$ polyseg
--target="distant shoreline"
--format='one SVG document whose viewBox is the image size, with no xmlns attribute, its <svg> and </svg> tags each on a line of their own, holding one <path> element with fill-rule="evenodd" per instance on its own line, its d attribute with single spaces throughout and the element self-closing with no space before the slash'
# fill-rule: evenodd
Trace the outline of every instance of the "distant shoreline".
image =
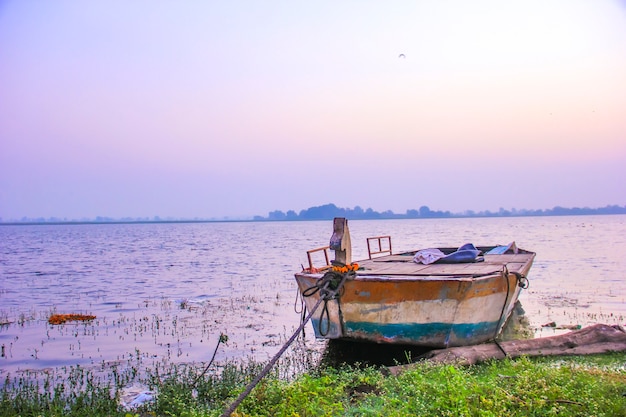
<svg viewBox="0 0 626 417">
<path fill-rule="evenodd" d="M 449 212 L 431 211 L 424 212 L 420 215 L 411 215 L 410 210 L 405 214 L 395 214 L 391 212 L 380 213 L 371 211 L 366 212 L 360 211 L 355 212 L 349 209 L 340 209 L 332 205 L 317 207 L 301 211 L 299 215 L 288 215 L 281 212 L 273 212 L 267 217 L 256 216 L 250 219 L 127 219 L 112 219 L 106 218 L 90 220 L 80 220 L 36 219 L 20 221 L 0 221 L 0 226 L 54 225 L 89 225 L 112 224 L 184 224 L 207 223 L 240 223 L 263 222 L 277 222 L 326 221 L 331 220 L 335 217 L 345 217 L 351 220 L 395 220 L 480 218 L 540 217 L 555 217 L 601 215 L 615 215 L 626 214 L 626 206 L 609 206 L 598 209 L 567 209 L 558 207 L 552 210 L 530 211 L 523 210 L 514 212 L 502 211 L 497 213 L 453 214 Z M 322 214 L 315 211 L 317 209 L 324 209 L 329 212 Z M 310 218 L 307 214 L 313 209 L 313 214 Z"/>
</svg>

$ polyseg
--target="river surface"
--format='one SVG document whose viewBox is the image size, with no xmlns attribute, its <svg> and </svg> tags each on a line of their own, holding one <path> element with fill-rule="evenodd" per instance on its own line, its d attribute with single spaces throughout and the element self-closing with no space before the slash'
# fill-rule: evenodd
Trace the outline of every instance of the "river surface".
<svg viewBox="0 0 626 417">
<path fill-rule="evenodd" d="M 263 361 L 272 357 L 300 324 L 300 316 L 294 309 L 297 289 L 292 275 L 307 263 L 306 250 L 328 245 L 332 230 L 332 221 L 288 222 L 167 223 L 0 226 L 0 378 L 26 371 L 48 370 L 66 366 L 104 366 L 140 358 L 143 365 L 209 361 L 222 333 L 229 341 L 217 351 L 216 361 L 250 358 Z M 478 245 L 506 244 L 514 240 L 519 247 L 538 253 L 529 275 L 530 286 L 519 298 L 534 336 L 549 336 L 559 329 L 542 325 L 553 322 L 558 327 L 599 323 L 626 324 L 626 215 L 591 216 L 393 220 L 350 220 L 354 261 L 367 256 L 366 237 L 391 235 L 394 252 L 439 246 L 456 247 L 468 242 Z M 48 324 L 48 318 L 54 314 L 91 314 L 97 318 L 87 323 Z M 323 342 L 314 340 L 309 326 L 305 341 L 314 349 L 323 347 Z"/>
</svg>

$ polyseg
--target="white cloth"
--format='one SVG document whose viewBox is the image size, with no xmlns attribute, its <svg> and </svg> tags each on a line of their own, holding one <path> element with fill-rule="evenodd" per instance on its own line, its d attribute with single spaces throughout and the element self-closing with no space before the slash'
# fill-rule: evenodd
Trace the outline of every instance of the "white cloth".
<svg viewBox="0 0 626 417">
<path fill-rule="evenodd" d="M 442 251 L 436 248 L 432 248 L 430 249 L 426 249 L 418 251 L 414 256 L 413 261 L 417 263 L 427 264 L 431 264 L 444 257 L 446 255 Z"/>
</svg>

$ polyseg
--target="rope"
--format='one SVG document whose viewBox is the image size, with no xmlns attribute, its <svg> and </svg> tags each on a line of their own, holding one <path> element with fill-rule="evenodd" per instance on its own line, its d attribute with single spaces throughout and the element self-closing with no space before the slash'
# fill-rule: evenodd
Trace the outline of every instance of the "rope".
<svg viewBox="0 0 626 417">
<path fill-rule="evenodd" d="M 525 275 L 518 272 L 513 272 L 513 274 L 517 277 L 518 283 L 519 286 L 523 289 L 527 289 L 529 286 L 529 281 L 527 277 Z"/>
<path fill-rule="evenodd" d="M 300 320 L 301 324 L 305 319 L 306 315 L 306 305 L 304 299 L 300 290 L 297 286 L 296 288 L 296 298 L 294 302 L 294 311 L 295 313 L 300 315 Z M 302 335 L 304 339 L 306 336 L 304 328 L 302 330 Z M 300 305 L 298 307 L 298 300 Z"/>
<path fill-rule="evenodd" d="M 344 274 L 331 270 L 324 274 L 324 276 L 316 282 L 317 283 L 302 292 L 302 297 L 308 297 L 312 296 L 318 292 L 320 293 L 319 297 L 324 300 L 324 304 L 320 319 L 318 326 L 319 334 L 322 336 L 326 336 L 330 330 L 330 316 L 328 308 L 328 301 L 338 298 L 339 286 L 344 276 Z M 354 271 L 348 271 L 345 275 L 349 274 L 354 275 Z M 323 329 L 323 323 L 326 323 L 326 330 Z"/>
<path fill-rule="evenodd" d="M 223 413 L 221 417 L 230 417 L 231 415 L 241 403 L 251 392 L 254 388 L 269 372 L 281 356 L 293 342 L 313 315 L 322 302 L 327 302 L 327 299 L 333 299 L 337 298 L 338 294 L 346 280 L 350 276 L 354 276 L 355 272 L 351 271 L 344 274 L 340 274 L 333 271 L 329 271 L 312 287 L 306 290 L 305 292 L 315 288 L 314 293 L 320 290 L 320 297 L 319 299 L 299 327 L 290 338 L 264 368 L 229 407 Z M 330 274 L 335 274 L 340 276 L 338 283 L 334 278 L 325 278 Z"/>
<path fill-rule="evenodd" d="M 509 357 L 508 353 L 504 350 L 503 346 L 499 343 L 499 341 L 494 339 L 494 342 L 495 344 L 503 354 L 505 358 L 507 358 Z"/>
<path fill-rule="evenodd" d="M 299 288 L 296 288 L 296 298 L 294 301 L 294 312 L 297 314 L 303 314 L 305 306 L 304 304 L 304 300 L 303 299 L 300 291 Z M 298 307 L 298 301 L 300 301 L 300 305 Z"/>
<path fill-rule="evenodd" d="M 505 312 L 507 304 L 509 300 L 510 285 L 508 277 L 509 273 L 507 266 L 505 265 L 500 273 L 505 280 L 507 285 L 507 291 L 505 299 L 500 316 L 493 340 L 496 345 L 504 355 L 505 357 L 509 357 L 507 353 L 497 340 L 501 323 L 503 319 Z M 528 288 L 529 282 L 526 276 L 518 272 L 510 272 L 516 276 L 518 285 L 523 289 Z"/>
<path fill-rule="evenodd" d="M 499 332 L 506 309 L 507 304 L 509 299 L 510 285 L 508 277 L 509 273 L 507 266 L 505 265 L 501 272 L 501 276 L 505 279 L 507 288 L 505 299 L 503 305 L 498 323 L 496 327 L 495 332 L 493 339 L 495 342 L 499 334 Z M 505 357 L 508 356 L 501 346 L 496 342 L 496 343 L 500 349 L 504 353 Z"/>
</svg>

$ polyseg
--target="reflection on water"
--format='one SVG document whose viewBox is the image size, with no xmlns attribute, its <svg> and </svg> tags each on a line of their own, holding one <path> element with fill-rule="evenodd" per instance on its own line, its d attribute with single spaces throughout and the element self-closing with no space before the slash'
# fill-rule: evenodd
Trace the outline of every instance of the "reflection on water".
<svg viewBox="0 0 626 417">
<path fill-rule="evenodd" d="M 2 348 L 0 367 L 2 375 L 20 370 L 39 369 L 68 365 L 99 366 L 140 358 L 143 365 L 209 361 L 221 334 L 229 335 L 229 344 L 218 351 L 216 361 L 251 357 L 262 361 L 272 357 L 299 324 L 300 316 L 294 310 L 296 288 L 293 275 L 306 261 L 306 250 L 327 245 L 332 231 L 332 221 L 310 222 L 94 225 L 0 226 L 0 344 Z M 527 322 L 526 335 L 555 335 L 563 325 L 623 324 L 626 316 L 626 288 L 624 281 L 626 242 L 626 216 L 581 216 L 565 217 L 350 221 L 354 260 L 366 257 L 366 237 L 391 234 L 394 251 L 441 246 L 457 246 L 469 242 L 479 245 L 504 244 L 514 240 L 521 247 L 538 253 L 530 275 L 530 287 L 520 298 Z M 52 313 L 79 313 L 97 316 L 92 322 L 51 326 L 46 321 Z M 309 327 L 305 342 L 313 349 L 322 349 L 325 344 L 314 340 Z M 543 323 L 556 323 L 556 327 L 542 328 Z"/>
</svg>

